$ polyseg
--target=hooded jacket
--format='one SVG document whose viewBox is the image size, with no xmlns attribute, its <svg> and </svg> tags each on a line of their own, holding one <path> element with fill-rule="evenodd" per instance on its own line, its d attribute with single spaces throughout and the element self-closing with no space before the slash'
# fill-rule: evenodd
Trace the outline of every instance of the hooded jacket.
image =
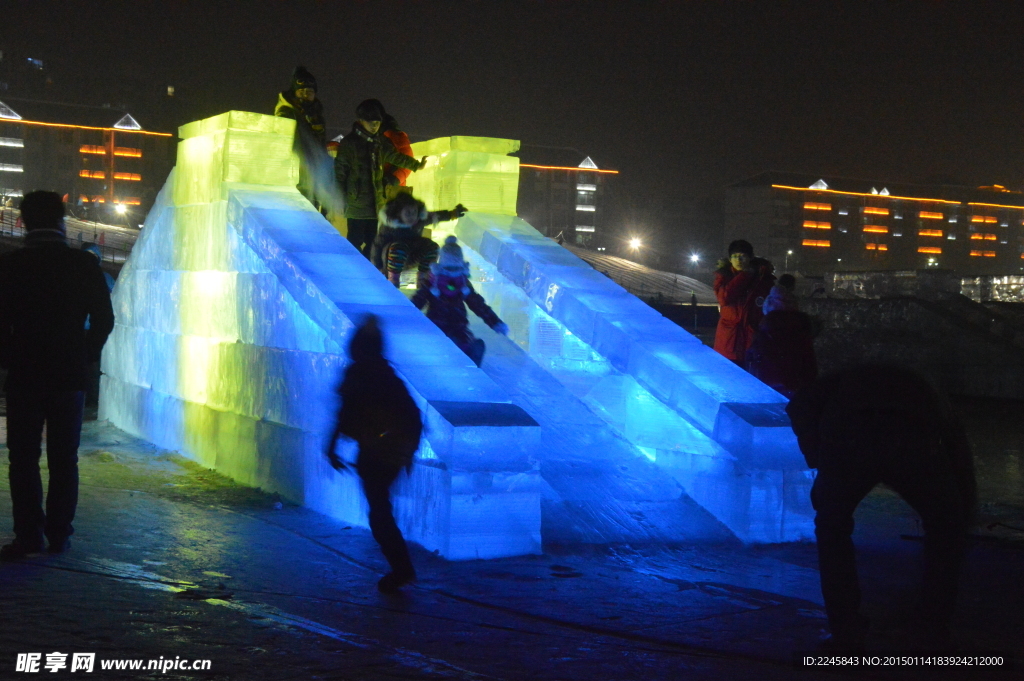
<svg viewBox="0 0 1024 681">
<path fill-rule="evenodd" d="M 384 190 L 384 164 L 389 163 L 395 166 L 412 170 L 419 169 L 418 160 L 398 152 L 390 142 L 380 134 L 369 134 L 358 121 L 353 124 L 352 131 L 340 141 L 334 163 L 335 176 L 346 203 L 345 216 L 350 219 L 376 219 L 378 211 L 385 201 Z"/>
</svg>

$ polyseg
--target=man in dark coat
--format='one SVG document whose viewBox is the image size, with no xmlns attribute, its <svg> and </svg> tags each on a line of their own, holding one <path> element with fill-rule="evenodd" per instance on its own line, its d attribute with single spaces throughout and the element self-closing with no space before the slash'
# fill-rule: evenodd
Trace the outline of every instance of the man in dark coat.
<svg viewBox="0 0 1024 681">
<path fill-rule="evenodd" d="M 9 468 L 15 539 L 0 549 L 0 558 L 11 561 L 42 550 L 44 534 L 53 554 L 67 549 L 78 498 L 77 452 L 79 445 L 89 364 L 99 360 L 101 350 L 114 324 L 110 295 L 99 262 L 92 254 L 68 247 L 64 239 L 64 204 L 57 193 L 36 191 L 25 196 L 21 204 L 22 220 L 26 228 L 25 248 L 0 256 L 0 365 L 9 370 L 6 383 Z M 46 429 L 49 484 L 44 513 L 39 462 L 44 425 Z"/>
<path fill-rule="evenodd" d="M 379 591 L 390 594 L 415 579 L 415 573 L 404 538 L 394 519 L 389 490 L 403 468 L 410 472 L 414 453 L 418 449 L 422 430 L 422 417 L 408 390 L 384 356 L 383 337 L 376 318 L 370 314 L 353 336 L 349 349 L 351 363 L 347 368 L 339 390 L 341 404 L 335 428 L 328 442 L 327 456 L 332 466 L 339 471 L 347 467 L 335 451 L 338 439 L 343 435 L 355 441 L 359 448 L 355 468 L 360 477 L 369 508 L 369 522 L 371 530 L 392 570 L 378 582 Z"/>
<path fill-rule="evenodd" d="M 390 141 L 379 134 L 383 112 L 375 100 L 367 100 L 360 104 L 356 113 L 358 120 L 354 123 L 351 131 L 339 143 L 334 165 L 336 179 L 345 201 L 345 214 L 348 224 L 348 240 L 368 258 L 377 230 L 378 212 L 385 202 L 384 166 L 388 163 L 395 166 L 417 171 L 426 165 L 426 157 L 418 161 L 397 151 Z"/>
<path fill-rule="evenodd" d="M 932 642 L 941 646 L 948 637 L 948 627 L 958 591 L 958 576 L 976 496 L 972 454 L 963 429 L 947 401 L 920 375 L 904 368 L 864 364 L 825 376 L 797 393 L 786 409 L 808 466 L 819 470 L 810 495 L 816 514 L 815 523 L 822 590 L 834 647 L 855 650 L 863 647 L 869 621 L 859 613 L 860 595 L 852 538 L 854 511 L 862 499 L 880 482 L 894 489 L 921 517 L 924 533 L 925 566 L 923 608 L 924 627 Z"/>
<path fill-rule="evenodd" d="M 735 240 L 729 246 L 729 260 L 720 262 L 714 277 L 713 288 L 721 310 L 714 343 L 714 350 L 745 368 L 746 354 L 752 343 L 762 316 L 761 306 L 773 287 L 775 279 L 771 263 L 764 259 L 754 258 L 753 246 L 745 240 Z"/>
</svg>

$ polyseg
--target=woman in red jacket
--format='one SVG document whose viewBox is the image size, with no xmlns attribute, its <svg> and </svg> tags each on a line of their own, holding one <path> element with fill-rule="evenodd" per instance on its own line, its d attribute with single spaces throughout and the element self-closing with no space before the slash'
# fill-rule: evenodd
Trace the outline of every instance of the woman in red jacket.
<svg viewBox="0 0 1024 681">
<path fill-rule="evenodd" d="M 775 281 L 770 261 L 753 257 L 753 246 L 745 240 L 735 240 L 729 246 L 729 263 L 721 262 L 715 275 L 713 287 L 720 307 L 720 316 L 713 349 L 745 369 L 746 353 L 754 339 L 754 335 L 762 316 L 761 308 Z"/>
</svg>

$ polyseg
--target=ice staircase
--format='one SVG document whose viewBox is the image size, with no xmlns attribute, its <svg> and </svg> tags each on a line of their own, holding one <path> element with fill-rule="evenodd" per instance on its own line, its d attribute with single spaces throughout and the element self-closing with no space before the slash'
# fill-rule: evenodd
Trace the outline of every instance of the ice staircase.
<svg viewBox="0 0 1024 681">
<path fill-rule="evenodd" d="M 177 166 L 158 198 L 114 292 L 117 325 L 104 353 L 100 416 L 161 446 L 178 450 L 246 484 L 258 486 L 348 522 L 365 524 L 365 511 L 356 480 L 327 468 L 322 451 L 336 404 L 333 391 L 345 363 L 344 347 L 355 324 L 368 311 L 383 316 L 392 361 L 426 415 L 428 428 L 411 476 L 402 478 L 396 490 L 396 515 L 408 537 L 451 559 L 537 553 L 544 541 L 678 541 L 722 534 L 720 522 L 744 541 L 780 541 L 807 537 L 810 527 L 806 496 L 809 481 L 781 412 L 782 398 L 712 352 L 514 216 L 518 169 L 511 141 L 474 138 L 432 140 L 430 167 L 415 176 L 417 193 L 436 206 L 460 201 L 478 210 L 452 225 L 464 242 L 479 288 L 512 328 L 509 340 L 476 328 L 490 346 L 483 370 L 476 368 L 294 190 L 298 166 L 291 152 L 292 121 L 234 111 L 181 127 Z"/>
</svg>

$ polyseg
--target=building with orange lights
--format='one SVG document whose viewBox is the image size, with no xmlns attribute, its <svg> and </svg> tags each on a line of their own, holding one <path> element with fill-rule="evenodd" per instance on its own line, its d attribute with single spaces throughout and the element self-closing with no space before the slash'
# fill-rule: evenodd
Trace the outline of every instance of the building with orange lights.
<svg viewBox="0 0 1024 681">
<path fill-rule="evenodd" d="M 110 222 L 136 224 L 142 220 L 163 185 L 174 162 L 176 137 L 169 133 L 144 130 L 128 112 L 106 107 L 93 107 L 16 99 L 0 103 L 0 194 L 6 199 L 19 197 L 32 190 L 41 189 L 55 191 L 66 197 L 69 212 L 77 217 Z"/>
<path fill-rule="evenodd" d="M 607 218 L 612 198 L 610 183 L 619 171 L 599 168 L 589 156 L 580 161 L 580 156 L 566 150 L 560 153 L 548 151 L 535 155 L 528 146 L 521 156 L 517 206 L 517 214 L 542 233 L 553 238 L 561 234 L 566 242 L 590 248 L 600 248 L 606 246 L 609 235 Z"/>
<path fill-rule="evenodd" d="M 965 275 L 1018 275 L 1024 268 L 1024 194 L 997 186 L 975 188 L 945 185 L 899 185 L 771 172 L 765 173 L 728 187 L 724 203 L 724 244 L 741 237 L 753 243 L 758 254 L 774 261 L 777 271 L 790 270 L 813 276 L 836 271 L 946 269 Z"/>
</svg>

